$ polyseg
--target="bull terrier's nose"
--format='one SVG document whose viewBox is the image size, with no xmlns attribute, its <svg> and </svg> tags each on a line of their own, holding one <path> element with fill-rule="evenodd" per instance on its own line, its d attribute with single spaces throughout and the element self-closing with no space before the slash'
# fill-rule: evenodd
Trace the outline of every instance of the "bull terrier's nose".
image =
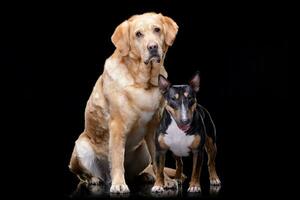
<svg viewBox="0 0 300 200">
<path fill-rule="evenodd" d="M 181 119 L 181 123 L 185 125 L 188 125 L 191 121 L 192 120 L 186 119 Z"/>
<path fill-rule="evenodd" d="M 158 44 L 154 42 L 150 42 L 147 46 L 148 50 L 151 51 L 156 51 L 158 48 Z"/>
</svg>

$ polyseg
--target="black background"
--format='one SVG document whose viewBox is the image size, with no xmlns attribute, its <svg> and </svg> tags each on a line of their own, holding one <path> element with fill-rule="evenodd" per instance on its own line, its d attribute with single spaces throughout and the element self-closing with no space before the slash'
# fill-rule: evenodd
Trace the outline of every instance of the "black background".
<svg viewBox="0 0 300 200">
<path fill-rule="evenodd" d="M 1 48 L 1 64 L 12 73 L 9 84 L 5 84 L 8 93 L 7 98 L 13 106 L 3 106 L 8 110 L 9 122 L 4 124 L 9 127 L 9 140 L 17 144 L 17 151 L 25 161 L 20 162 L 17 156 L 7 155 L 7 159 L 15 161 L 18 165 L 8 166 L 9 170 L 21 169 L 20 193 L 45 195 L 66 196 L 75 188 L 77 181 L 67 168 L 74 142 L 84 127 L 84 111 L 86 102 L 98 77 L 102 73 L 104 62 L 115 50 L 110 38 L 116 26 L 132 15 L 150 11 L 159 12 L 174 19 L 180 28 L 173 46 L 169 49 L 165 62 L 170 81 L 175 84 L 187 83 L 197 69 L 201 72 L 201 87 L 198 101 L 209 110 L 216 124 L 218 149 L 217 164 L 223 187 L 219 196 L 237 197 L 263 195 L 267 196 L 277 194 L 283 184 L 281 168 L 285 154 L 281 151 L 280 147 L 287 131 L 288 109 L 288 67 L 289 25 L 286 16 L 287 11 L 284 6 L 272 4 L 224 4 L 208 5 L 194 1 L 183 1 L 176 3 L 172 1 L 122 1 L 122 3 L 111 2 L 104 5 L 27 5 L 9 5 L 9 12 L 3 14 L 4 29 L 3 44 Z M 190 177 L 191 160 L 186 159 L 185 171 Z M 207 181 L 207 169 L 203 174 L 203 182 Z M 170 158 L 168 165 L 174 164 Z"/>
</svg>

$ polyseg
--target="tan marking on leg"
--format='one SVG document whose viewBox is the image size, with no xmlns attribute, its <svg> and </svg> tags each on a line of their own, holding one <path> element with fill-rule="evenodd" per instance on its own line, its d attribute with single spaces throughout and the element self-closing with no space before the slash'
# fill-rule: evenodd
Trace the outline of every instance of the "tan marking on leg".
<svg viewBox="0 0 300 200">
<path fill-rule="evenodd" d="M 182 180 L 183 176 L 182 178 L 183 169 L 183 165 L 182 158 L 173 154 L 174 159 L 175 157 L 176 163 L 176 173 L 174 178 L 179 180 L 182 181 L 184 180 Z"/>
<path fill-rule="evenodd" d="M 199 147 L 201 140 L 201 139 L 200 135 L 196 134 L 195 137 L 195 138 L 191 145 L 190 144 L 190 148 L 193 150 L 195 150 Z"/>
<path fill-rule="evenodd" d="M 207 136 L 205 143 L 205 147 L 208 157 L 208 164 L 209 176 L 211 185 L 219 185 L 221 183 L 219 178 L 216 172 L 215 164 L 215 160 L 217 152 L 217 148 L 215 143 L 214 143 L 212 138 Z"/>
<path fill-rule="evenodd" d="M 190 180 L 188 191 L 191 192 L 200 192 L 201 188 L 200 187 L 200 177 L 202 165 L 202 152 L 193 151 L 193 168 L 192 172 L 191 181 Z"/>
<path fill-rule="evenodd" d="M 159 161 L 157 171 L 157 180 L 156 184 L 157 183 L 163 186 L 164 184 L 164 173 L 165 159 L 165 155 L 163 152 L 159 157 Z"/>
<path fill-rule="evenodd" d="M 165 137 L 161 134 L 159 134 L 158 141 L 159 144 L 161 149 L 166 150 L 170 149 L 169 148 L 169 146 L 165 143 L 164 138 Z"/>
<path fill-rule="evenodd" d="M 163 192 L 164 190 L 163 188 L 165 183 L 164 180 L 165 179 L 164 174 L 165 158 L 165 153 L 160 153 L 158 160 L 157 167 L 156 177 L 156 181 L 155 181 L 154 185 L 151 190 L 153 192 Z"/>
</svg>

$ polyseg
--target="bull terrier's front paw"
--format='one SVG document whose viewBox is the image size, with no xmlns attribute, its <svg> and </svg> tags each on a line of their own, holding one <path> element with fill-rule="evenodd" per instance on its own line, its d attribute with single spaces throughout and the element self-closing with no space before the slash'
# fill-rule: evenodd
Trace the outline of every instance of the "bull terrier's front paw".
<svg viewBox="0 0 300 200">
<path fill-rule="evenodd" d="M 190 185 L 187 191 L 193 193 L 201 192 L 201 189 L 200 184 L 190 184 Z"/>
<path fill-rule="evenodd" d="M 221 181 L 220 180 L 217 176 L 215 177 L 210 178 L 210 185 L 217 186 L 221 185 Z"/>
<path fill-rule="evenodd" d="M 130 191 L 128 187 L 125 183 L 121 184 L 112 184 L 110 189 L 110 193 L 117 193 L 122 194 L 129 193 Z"/>
<path fill-rule="evenodd" d="M 151 190 L 151 192 L 157 193 L 161 193 L 165 190 L 164 189 L 162 185 L 154 185 Z"/>
</svg>

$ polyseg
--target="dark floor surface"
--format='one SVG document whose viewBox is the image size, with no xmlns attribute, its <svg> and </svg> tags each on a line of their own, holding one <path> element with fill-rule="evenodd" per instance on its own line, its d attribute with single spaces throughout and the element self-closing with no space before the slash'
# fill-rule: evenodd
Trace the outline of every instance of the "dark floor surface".
<svg viewBox="0 0 300 200">
<path fill-rule="evenodd" d="M 223 190 L 221 186 L 216 186 L 202 185 L 202 193 L 188 193 L 187 191 L 188 185 L 188 181 L 185 181 L 183 184 L 178 186 L 178 189 L 172 189 L 166 190 L 162 193 L 152 193 L 151 190 L 153 184 L 147 183 L 149 184 L 130 184 L 129 187 L 131 191 L 130 194 L 109 194 L 109 187 L 105 186 L 91 186 L 87 187 L 85 183 L 79 183 L 70 194 L 67 194 L 66 197 L 75 198 L 112 198 L 116 197 L 125 198 L 140 198 L 163 197 L 169 197 L 173 198 L 188 197 L 194 198 L 199 197 L 217 197 L 222 196 Z"/>
</svg>

